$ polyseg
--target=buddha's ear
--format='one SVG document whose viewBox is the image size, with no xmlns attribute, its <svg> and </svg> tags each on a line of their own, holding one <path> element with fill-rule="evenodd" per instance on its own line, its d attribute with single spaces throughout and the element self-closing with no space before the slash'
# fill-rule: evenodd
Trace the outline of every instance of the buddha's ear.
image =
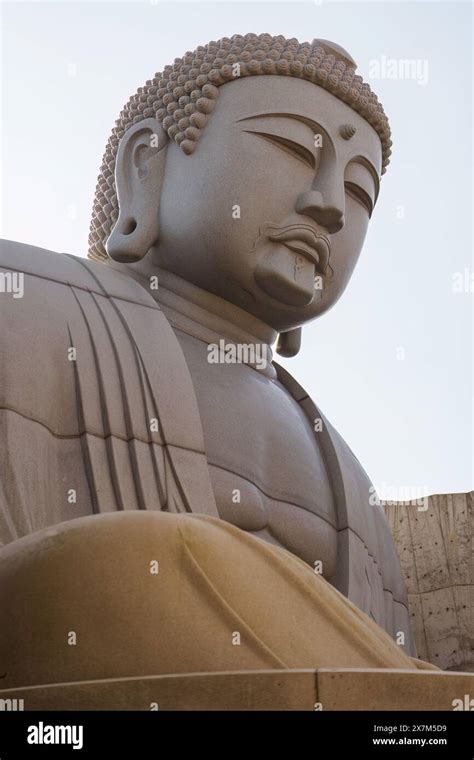
<svg viewBox="0 0 474 760">
<path fill-rule="evenodd" d="M 166 159 L 166 147 L 169 141 L 168 135 L 157 120 L 153 118 L 147 118 L 134 125 L 126 131 L 119 144 L 115 169 L 115 178 L 119 208 L 119 216 L 106 243 L 106 249 L 109 256 L 117 261 L 130 263 L 139 261 L 157 241 L 159 232 L 159 206 Z"/>
</svg>

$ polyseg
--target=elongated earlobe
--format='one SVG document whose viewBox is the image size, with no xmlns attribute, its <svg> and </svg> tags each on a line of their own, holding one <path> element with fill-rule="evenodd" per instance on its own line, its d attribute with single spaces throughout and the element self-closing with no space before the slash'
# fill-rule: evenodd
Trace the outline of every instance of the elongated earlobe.
<svg viewBox="0 0 474 760">
<path fill-rule="evenodd" d="M 284 333 L 280 333 L 279 336 L 276 349 L 278 354 L 284 357 L 292 357 L 298 354 L 301 345 L 302 329 L 303 328 L 299 327 Z"/>
<path fill-rule="evenodd" d="M 115 169 L 115 177 L 119 209 L 119 215 L 106 244 L 106 250 L 109 256 L 118 262 L 133 263 L 141 260 L 152 246 L 156 244 L 159 234 L 159 203 L 166 162 L 166 149 L 169 139 L 159 122 L 153 118 L 148 118 L 132 126 L 124 135 L 119 145 Z"/>
</svg>

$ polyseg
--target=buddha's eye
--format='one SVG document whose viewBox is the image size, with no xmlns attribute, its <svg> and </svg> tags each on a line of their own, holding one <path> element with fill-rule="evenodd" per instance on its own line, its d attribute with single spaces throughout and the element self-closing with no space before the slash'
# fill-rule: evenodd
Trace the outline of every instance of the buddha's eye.
<svg viewBox="0 0 474 760">
<path fill-rule="evenodd" d="M 378 179 L 375 170 L 371 168 L 367 160 L 363 157 L 356 157 L 346 167 L 344 180 L 345 190 L 347 194 L 361 204 L 367 211 L 370 217 L 373 211 L 377 195 L 378 185 Z"/>
<path fill-rule="evenodd" d="M 356 184 L 345 180 L 345 190 L 348 195 L 353 198 L 357 201 L 362 204 L 367 211 L 370 217 L 373 211 L 373 205 L 372 200 L 367 192 L 360 187 Z"/>
<path fill-rule="evenodd" d="M 300 144 L 286 138 L 272 134 L 251 130 L 244 130 L 252 134 L 256 134 L 274 144 L 278 146 L 282 150 L 291 155 L 308 166 L 314 171 L 316 167 L 316 160 L 314 155 L 311 151 Z"/>
</svg>

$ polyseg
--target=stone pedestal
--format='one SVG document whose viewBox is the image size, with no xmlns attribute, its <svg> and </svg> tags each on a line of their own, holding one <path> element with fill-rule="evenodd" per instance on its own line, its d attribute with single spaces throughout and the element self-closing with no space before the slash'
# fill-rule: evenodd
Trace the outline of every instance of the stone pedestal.
<svg viewBox="0 0 474 760">
<path fill-rule="evenodd" d="M 188 674 L 100 680 L 46 685 L 0 691 L 0 709 L 5 710 L 46 711 L 73 710 L 119 710 L 149 711 L 157 708 L 162 711 L 237 710 L 253 711 L 257 710 L 344 711 L 360 710 L 383 711 L 448 711 L 455 709 L 469 709 L 469 695 L 474 695 L 474 675 L 466 673 L 447 673 L 439 671 L 416 671 L 377 669 L 319 669 L 315 670 L 280 670 L 250 671 L 204 674 Z"/>
</svg>

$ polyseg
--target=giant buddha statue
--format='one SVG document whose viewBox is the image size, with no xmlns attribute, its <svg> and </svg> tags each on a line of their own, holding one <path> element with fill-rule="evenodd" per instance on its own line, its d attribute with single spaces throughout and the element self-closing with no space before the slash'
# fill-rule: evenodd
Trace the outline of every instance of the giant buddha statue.
<svg viewBox="0 0 474 760">
<path fill-rule="evenodd" d="M 8 624 L 0 633 L 1 694 L 60 684 L 87 684 L 179 675 L 284 672 L 338 668 L 416 673 L 431 666 L 416 659 L 401 568 L 382 508 L 373 504 L 371 482 L 351 450 L 302 387 L 273 357 L 294 355 L 299 350 L 302 327 L 331 308 L 342 294 L 357 263 L 390 154 L 390 128 L 382 107 L 347 51 L 323 39 L 304 44 L 279 36 L 246 34 L 211 42 L 177 59 L 131 97 L 111 132 L 100 171 L 91 224 L 89 259 L 4 241 L 1 256 L 4 283 L 15 273 L 24 275 L 22 299 L 2 292 L 1 371 L 0 608 Z M 211 704 L 222 705 L 222 687 L 211 687 Z"/>
</svg>

